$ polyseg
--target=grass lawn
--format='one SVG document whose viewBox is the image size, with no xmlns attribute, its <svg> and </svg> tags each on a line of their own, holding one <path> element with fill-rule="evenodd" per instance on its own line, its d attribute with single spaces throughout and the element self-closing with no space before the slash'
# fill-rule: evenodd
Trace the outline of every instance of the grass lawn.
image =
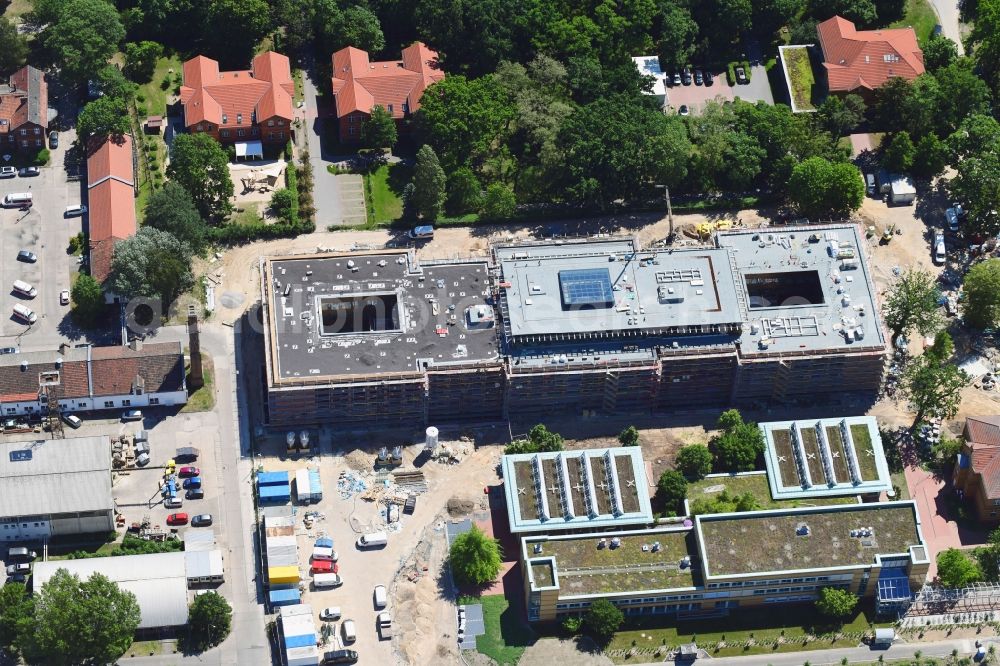
<svg viewBox="0 0 1000 666">
<path fill-rule="evenodd" d="M 125 653 L 130 657 L 162 654 L 163 650 L 163 642 L 158 640 L 152 640 L 148 641 L 134 641 Z"/>
<path fill-rule="evenodd" d="M 810 110 L 815 109 L 813 102 L 813 89 L 816 82 L 808 50 L 804 47 L 782 49 L 782 56 L 788 71 L 792 89 L 791 94 L 797 110 Z"/>
<path fill-rule="evenodd" d="M 396 163 L 381 166 L 375 171 L 366 177 L 370 194 L 373 220 L 376 225 L 390 224 L 402 216 L 402 204 L 401 195 L 403 189 L 410 179 L 412 168 L 407 165 Z"/>
<path fill-rule="evenodd" d="M 766 474 L 749 475 L 721 477 L 711 477 L 689 484 L 687 494 L 688 500 L 692 502 L 697 499 L 710 498 L 722 491 L 722 487 L 707 494 L 706 489 L 722 486 L 732 496 L 750 492 L 754 495 L 762 509 L 769 509 L 832 505 L 839 504 L 855 504 L 855 496 L 810 498 L 797 500 L 774 500 L 771 496 Z"/>
<path fill-rule="evenodd" d="M 189 394 L 187 402 L 181 410 L 184 413 L 211 411 L 214 407 L 215 401 L 214 366 L 211 356 L 204 353 L 201 354 L 202 362 L 204 383 L 202 387 Z M 186 377 L 190 370 L 190 363 L 184 368 Z"/>
<path fill-rule="evenodd" d="M 22 16 L 32 10 L 32 0 L 12 0 L 0 3 L 0 7 L 5 7 L 1 14 L 12 21 L 17 18 Z"/>
<path fill-rule="evenodd" d="M 894 472 L 890 474 L 891 480 L 894 486 L 899 488 L 899 496 L 894 499 L 898 500 L 907 500 L 911 498 L 908 490 L 908 486 L 906 481 L 904 472 L 900 471 L 901 472 Z"/>
<path fill-rule="evenodd" d="M 172 78 L 182 71 L 182 64 L 180 58 L 176 55 L 171 55 L 157 60 L 155 71 L 151 81 L 139 86 L 137 93 L 137 104 L 146 106 L 148 115 L 166 115 L 166 102 L 168 94 L 175 87 L 173 81 L 165 90 L 162 86 L 163 79 L 169 74 Z M 140 94 L 144 101 L 139 101 Z M 173 74 L 168 73 L 173 68 Z"/>
<path fill-rule="evenodd" d="M 797 605 L 768 608 L 766 613 L 749 611 L 735 613 L 725 618 L 686 622 L 651 617 L 626 621 L 625 629 L 617 632 L 606 648 L 607 652 L 629 650 L 635 640 L 636 647 L 654 649 L 662 645 L 677 646 L 682 643 L 695 642 L 715 657 L 763 654 L 835 647 L 853 647 L 861 643 L 856 634 L 871 631 L 874 626 L 865 612 L 860 611 L 841 626 L 831 624 L 810 605 Z M 842 632 L 855 635 L 836 640 L 832 636 L 811 641 L 803 646 L 805 636 L 817 636 Z M 747 648 L 741 645 L 718 647 L 719 642 L 744 643 L 750 640 L 770 645 L 754 645 Z M 624 659 L 617 655 L 612 658 L 619 663 L 624 663 Z M 772 644 L 782 638 L 784 643 L 776 647 Z"/>
<path fill-rule="evenodd" d="M 508 600 L 502 595 L 491 595 L 479 598 L 464 597 L 459 600 L 460 604 L 482 603 L 483 607 L 485 633 L 477 638 L 477 651 L 491 658 L 500 666 L 514 666 L 518 662 L 526 647 L 534 641 L 536 635 L 522 620 L 518 609 L 510 608 Z"/>
<path fill-rule="evenodd" d="M 938 22 L 937 16 L 928 0 L 906 0 L 903 18 L 891 24 L 889 28 L 913 27 L 919 43 L 923 44 L 931 35 L 934 27 Z"/>
</svg>

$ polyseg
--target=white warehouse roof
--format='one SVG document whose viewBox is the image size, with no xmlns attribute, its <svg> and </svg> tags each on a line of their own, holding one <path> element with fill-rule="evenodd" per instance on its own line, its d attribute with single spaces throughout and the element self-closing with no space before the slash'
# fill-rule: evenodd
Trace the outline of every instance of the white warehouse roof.
<svg viewBox="0 0 1000 666">
<path fill-rule="evenodd" d="M 220 578 L 224 575 L 223 559 L 221 550 L 217 549 L 211 550 L 199 550 L 184 552 L 185 560 L 186 578 L 191 579 Z"/>
<path fill-rule="evenodd" d="M 66 439 L 0 443 L 0 517 L 26 516 L 112 510 L 114 506 L 111 491 L 111 446 L 107 435 Z"/>
<path fill-rule="evenodd" d="M 186 624 L 188 619 L 187 583 L 184 552 L 166 553 L 38 562 L 34 565 L 33 582 L 36 591 L 53 576 L 58 569 L 65 569 L 85 581 L 95 573 L 100 573 L 135 595 L 141 611 L 140 629 L 178 626 Z"/>
</svg>

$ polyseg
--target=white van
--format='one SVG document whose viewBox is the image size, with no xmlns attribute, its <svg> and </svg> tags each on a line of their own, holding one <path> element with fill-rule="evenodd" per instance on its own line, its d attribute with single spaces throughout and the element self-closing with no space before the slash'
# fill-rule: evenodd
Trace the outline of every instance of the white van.
<svg viewBox="0 0 1000 666">
<path fill-rule="evenodd" d="M 332 573 L 318 573 L 313 575 L 313 585 L 314 589 L 322 589 L 339 587 L 343 584 L 343 580 L 338 574 Z"/>
<path fill-rule="evenodd" d="M 376 608 L 384 608 L 387 603 L 387 593 L 385 585 L 377 585 L 374 589 L 374 603 Z"/>
<path fill-rule="evenodd" d="M 366 548 L 381 547 L 387 545 L 387 534 L 384 532 L 376 532 L 363 535 L 357 539 L 356 544 L 357 548 L 362 549 Z"/>
<path fill-rule="evenodd" d="M 37 291 L 35 287 L 21 280 L 15 280 L 13 283 L 13 291 L 28 298 L 33 298 L 37 295 Z"/>
<path fill-rule="evenodd" d="M 29 308 L 22 304 L 19 303 L 14 305 L 13 309 L 14 315 L 29 324 L 34 324 L 37 319 L 37 315 Z"/>
<path fill-rule="evenodd" d="M 12 193 L 5 196 L 3 200 L 3 207 L 16 207 L 31 206 L 33 197 L 31 193 Z"/>
<path fill-rule="evenodd" d="M 77 204 L 79 205 L 71 205 L 66 207 L 64 214 L 65 217 L 71 217 L 80 216 L 87 212 L 87 205 Z"/>
<path fill-rule="evenodd" d="M 347 643 L 351 643 L 355 642 L 357 637 L 355 624 L 353 620 L 347 619 L 349 620 L 344 620 L 341 626 L 343 642 Z"/>
</svg>

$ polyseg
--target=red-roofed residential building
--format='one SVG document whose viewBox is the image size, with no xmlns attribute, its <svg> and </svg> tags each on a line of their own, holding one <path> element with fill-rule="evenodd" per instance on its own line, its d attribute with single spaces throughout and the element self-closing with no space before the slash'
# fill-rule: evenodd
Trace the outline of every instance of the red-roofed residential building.
<svg viewBox="0 0 1000 666">
<path fill-rule="evenodd" d="M 352 47 L 345 47 L 332 55 L 332 89 L 335 102 L 335 113 L 339 123 L 339 138 L 342 143 L 355 143 L 360 141 L 362 124 L 376 105 L 384 107 L 395 120 L 399 129 L 405 132 L 406 126 L 403 122 L 419 109 L 422 95 L 426 88 L 445 77 L 439 66 L 437 53 L 419 41 L 402 50 L 402 60 L 369 62 L 368 52 Z"/>
<path fill-rule="evenodd" d="M 127 135 L 119 138 L 111 137 L 91 144 L 87 164 L 90 267 L 91 275 L 101 284 L 109 277 L 114 246 L 119 242 L 135 234 L 137 229 L 132 137 Z"/>
<path fill-rule="evenodd" d="M 837 94 L 855 93 L 867 98 L 890 78 L 896 76 L 911 80 L 924 73 L 923 54 L 919 47 L 914 30 L 909 28 L 858 31 L 852 22 L 837 15 L 817 25 L 817 31 L 824 60 L 823 65 L 827 75 L 829 92 Z"/>
<path fill-rule="evenodd" d="M 294 88 L 289 59 L 283 55 L 269 51 L 254 57 L 251 70 L 220 72 L 218 61 L 202 56 L 192 58 L 183 64 L 183 83 L 180 96 L 184 111 L 184 124 L 190 133 L 206 132 L 222 143 L 250 141 L 284 144 L 291 138 Z"/>
<path fill-rule="evenodd" d="M 964 442 L 954 469 L 953 479 L 956 490 L 962 494 L 967 504 L 975 509 L 978 519 L 983 522 L 992 523 L 1000 523 L 1000 416 L 988 416 L 986 417 L 968 417 L 963 434 Z"/>
<path fill-rule="evenodd" d="M 43 72 L 27 64 L 11 75 L 7 86 L 0 85 L 0 148 L 14 147 L 24 150 L 38 150 L 45 147 L 48 123 L 47 108 L 47 85 Z"/>
</svg>

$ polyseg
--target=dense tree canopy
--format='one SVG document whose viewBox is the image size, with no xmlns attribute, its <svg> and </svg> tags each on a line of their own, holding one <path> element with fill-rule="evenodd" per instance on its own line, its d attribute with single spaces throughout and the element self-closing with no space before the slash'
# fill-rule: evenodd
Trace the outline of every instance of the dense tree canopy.
<svg viewBox="0 0 1000 666">
<path fill-rule="evenodd" d="M 959 588 L 966 587 L 975 582 L 982 580 L 983 575 L 977 563 L 961 550 L 954 548 L 949 548 L 937 554 L 937 577 L 941 585 L 948 588 Z"/>
<path fill-rule="evenodd" d="M 801 213 L 807 216 L 819 218 L 826 217 L 838 218 L 848 214 L 859 208 L 863 200 L 865 188 L 860 172 L 852 163 L 832 163 L 820 157 L 812 157 L 794 166 L 788 184 L 790 197 Z"/>
<path fill-rule="evenodd" d="M 903 390 L 916 409 L 915 421 L 920 422 L 927 415 L 948 419 L 956 414 L 961 401 L 961 391 L 969 382 L 969 378 L 952 360 L 954 345 L 950 335 L 947 331 L 940 331 L 936 334 L 934 344 L 919 357 L 908 364 L 904 377 Z"/>
<path fill-rule="evenodd" d="M 198 212 L 188 192 L 176 183 L 168 181 L 162 188 L 155 191 L 150 196 L 145 207 L 144 225 L 168 232 L 189 247 L 194 254 L 199 255 L 204 251 L 207 243 L 207 227 Z"/>
<path fill-rule="evenodd" d="M 189 616 L 189 624 L 192 646 L 195 650 L 203 651 L 221 643 L 230 634 L 232 619 L 232 610 L 227 600 L 221 595 L 214 591 L 196 596 L 190 607 Z"/>
<path fill-rule="evenodd" d="M 77 133 L 80 138 L 86 140 L 92 137 L 99 137 L 112 136 L 113 140 L 120 141 L 123 136 L 130 133 L 131 127 L 126 102 L 123 98 L 105 95 L 87 103 L 81 111 L 77 123 Z"/>
<path fill-rule="evenodd" d="M 549 431 L 544 424 L 537 424 L 527 433 L 527 438 L 516 440 L 505 448 L 505 454 L 551 452 L 563 450 L 563 437 L 557 433 Z"/>
<path fill-rule="evenodd" d="M 71 312 L 75 321 L 83 327 L 88 327 L 93 325 L 105 307 L 104 295 L 100 283 L 89 274 L 81 273 L 73 285 L 71 292 L 72 308 Z"/>
<path fill-rule="evenodd" d="M 754 469 L 757 459 L 763 454 L 765 445 L 763 436 L 755 423 L 744 421 L 738 410 L 730 409 L 721 414 L 717 425 L 722 431 L 710 441 L 709 449 L 714 455 L 720 469 L 732 472 L 749 471 Z"/>
<path fill-rule="evenodd" d="M 675 470 L 666 470 L 661 475 L 657 483 L 657 499 L 664 507 L 666 511 L 672 514 L 681 514 L 683 501 L 686 497 L 688 483 L 683 474 Z"/>
<path fill-rule="evenodd" d="M 853 612 L 858 602 L 858 597 L 848 591 L 837 588 L 824 587 L 819 590 L 819 597 L 816 602 L 816 607 L 819 612 L 829 617 L 841 619 L 850 616 Z"/>
<path fill-rule="evenodd" d="M 965 278 L 964 289 L 966 298 L 963 312 L 966 323 L 977 328 L 994 328 L 1000 325 L 1000 259 L 990 259 L 976 264 L 969 271 Z"/>
<path fill-rule="evenodd" d="M 164 312 L 174 299 L 193 284 L 191 269 L 191 249 L 170 233 L 145 225 L 135 235 L 120 242 L 115 246 L 111 266 L 110 287 L 112 291 L 127 298 L 138 296 L 162 299 Z"/>
<path fill-rule="evenodd" d="M 64 75 L 75 82 L 82 82 L 105 65 L 125 36 L 125 31 L 115 7 L 104 0 L 68 0 L 58 10 L 53 23 L 46 30 L 44 36 L 45 44 L 58 58 Z"/>
<path fill-rule="evenodd" d="M 887 292 L 884 304 L 884 316 L 886 324 L 895 336 L 904 335 L 915 329 L 922 335 L 930 335 L 940 328 L 943 322 L 941 317 L 938 303 L 940 295 L 935 278 L 927 272 L 919 269 L 909 269 L 901 274 Z"/>
<path fill-rule="evenodd" d="M 585 628 L 599 639 L 607 639 L 619 629 L 624 621 L 624 615 L 620 609 L 608 600 L 602 598 L 593 602 L 583 618 L 583 624 Z"/>
<path fill-rule="evenodd" d="M 8 75 L 18 68 L 25 64 L 28 54 L 28 47 L 26 38 L 18 32 L 17 28 L 6 16 L 0 16 L 0 43 L 3 47 L 0 51 L 0 75 Z"/>
<path fill-rule="evenodd" d="M 187 191 L 199 212 L 205 219 L 219 219 L 228 214 L 232 208 L 230 200 L 234 193 L 234 188 L 228 165 L 229 161 L 228 155 L 218 142 L 207 134 L 196 133 L 194 134 L 179 134 L 174 140 L 171 160 L 167 170 L 167 176 L 180 185 Z"/>
<path fill-rule="evenodd" d="M 679 450 L 676 460 L 676 469 L 682 473 L 687 478 L 691 480 L 699 480 L 712 471 L 713 457 L 709 449 L 703 445 L 697 444 L 692 444 L 683 447 Z"/>
<path fill-rule="evenodd" d="M 364 120 L 361 131 L 361 139 L 365 146 L 374 149 L 391 148 L 397 143 L 397 131 L 395 122 L 385 107 L 375 104 L 369 117 Z"/>
</svg>

